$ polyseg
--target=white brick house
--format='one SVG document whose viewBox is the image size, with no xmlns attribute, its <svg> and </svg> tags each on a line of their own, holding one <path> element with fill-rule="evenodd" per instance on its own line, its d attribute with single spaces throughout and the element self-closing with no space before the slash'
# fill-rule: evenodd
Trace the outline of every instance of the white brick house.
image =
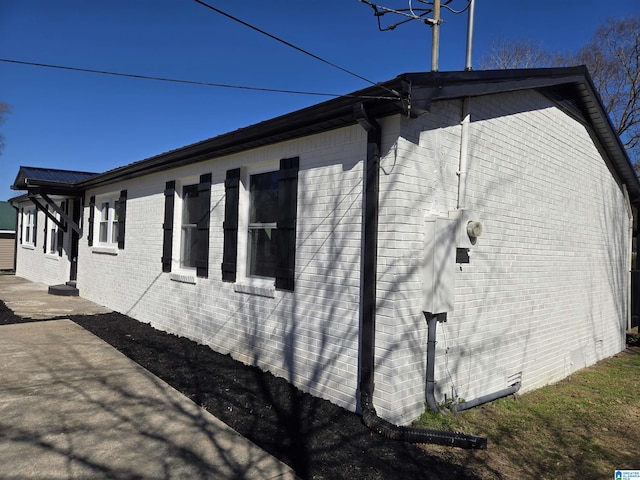
<svg viewBox="0 0 640 480">
<path fill-rule="evenodd" d="M 564 69 L 408 74 L 365 90 L 126 166 L 73 181 L 40 181 L 38 176 L 18 175 L 13 188 L 29 190 L 32 198 L 50 191 L 83 202 L 77 245 L 77 285 L 81 296 L 169 332 L 183 335 L 285 378 L 301 389 L 355 411 L 371 398 L 381 418 L 404 425 L 424 411 L 427 367 L 427 323 L 424 312 L 448 314 L 438 326 L 434 365 L 435 401 L 473 399 L 521 382 L 523 392 L 545 385 L 623 349 L 628 318 L 632 203 L 640 202 L 640 185 L 583 67 Z M 49 273 L 46 255 L 35 255 L 33 221 L 24 211 L 31 211 L 32 201 L 25 195 L 11 201 L 22 211 L 16 275 L 47 283 L 68 281 L 68 263 Z M 465 232 L 469 220 L 480 234 L 474 244 Z M 44 223 L 45 212 L 34 209 L 38 227 Z M 61 241 L 72 243 L 70 227 Z"/>
</svg>

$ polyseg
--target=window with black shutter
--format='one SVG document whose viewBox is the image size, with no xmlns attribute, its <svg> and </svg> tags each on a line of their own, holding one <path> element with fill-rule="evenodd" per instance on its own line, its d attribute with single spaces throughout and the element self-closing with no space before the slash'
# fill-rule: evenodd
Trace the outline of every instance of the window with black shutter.
<svg viewBox="0 0 640 480">
<path fill-rule="evenodd" d="M 294 291 L 295 261 L 296 237 L 297 207 L 297 194 L 299 163 L 299 157 L 281 159 L 278 183 L 278 212 L 276 236 L 276 249 L 277 265 L 275 275 L 275 285 L 277 289 L 290 291 Z"/>
<path fill-rule="evenodd" d="M 43 249 L 43 253 L 47 253 L 47 245 L 48 221 L 48 217 L 45 213 L 44 226 L 44 230 Z M 47 204 L 46 208 L 48 213 L 49 208 Z"/>
<path fill-rule="evenodd" d="M 222 269 L 224 281 L 236 281 L 237 272 L 248 279 L 256 279 L 256 286 L 263 280 L 274 279 L 276 289 L 290 291 L 294 290 L 296 242 L 297 197 L 299 157 L 281 159 L 278 170 L 267 171 L 263 168 L 248 169 L 244 182 L 240 183 L 240 169 L 227 171 L 224 233 L 225 237 Z M 239 190 L 246 187 L 248 203 L 241 206 L 247 213 L 240 226 L 238 213 L 240 200 Z M 238 252 L 238 235 L 242 240 L 246 240 L 246 252 Z M 238 268 L 238 259 L 242 262 Z"/>
<path fill-rule="evenodd" d="M 166 182 L 164 194 L 165 198 L 164 220 L 163 227 L 163 250 L 162 259 L 163 272 L 171 272 L 172 258 L 173 228 L 174 215 L 175 185 L 175 181 Z"/>
<path fill-rule="evenodd" d="M 32 211 L 33 217 L 33 230 L 32 228 L 33 236 L 33 247 L 37 246 L 37 223 L 38 213 L 37 209 L 33 209 Z"/>
<path fill-rule="evenodd" d="M 225 183 L 225 216 L 223 225 L 224 235 L 222 273 L 222 280 L 226 282 L 236 282 L 237 262 L 238 219 L 240 178 L 241 172 L 239 168 L 227 171 Z"/>
<path fill-rule="evenodd" d="M 197 186 L 198 206 L 198 214 L 196 224 L 196 243 L 194 251 L 196 274 L 199 277 L 208 278 L 209 248 L 210 203 L 211 195 L 211 185 L 212 175 L 209 173 L 200 176 L 200 180 Z"/>
<path fill-rule="evenodd" d="M 116 214 L 116 225 L 114 225 L 117 233 L 113 236 L 117 239 L 118 249 L 125 249 L 125 234 L 126 214 L 127 194 L 127 190 L 123 190 L 120 192 L 120 196 L 117 201 L 115 210 Z"/>
<path fill-rule="evenodd" d="M 88 231 L 87 239 L 88 237 L 88 245 L 93 246 L 94 227 L 95 209 L 95 196 L 90 196 L 89 207 Z"/>
</svg>

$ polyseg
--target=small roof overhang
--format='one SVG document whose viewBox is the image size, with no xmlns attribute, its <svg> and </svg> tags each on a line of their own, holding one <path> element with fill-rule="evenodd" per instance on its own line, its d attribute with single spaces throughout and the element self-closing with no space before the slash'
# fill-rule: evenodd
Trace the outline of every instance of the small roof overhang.
<svg viewBox="0 0 640 480">
<path fill-rule="evenodd" d="M 77 183 L 97 174 L 96 173 L 56 169 L 21 166 L 14 182 L 11 188 L 14 190 L 27 191 L 31 194 L 38 194 L 42 192 L 49 195 L 76 196 L 79 195 Z"/>
</svg>

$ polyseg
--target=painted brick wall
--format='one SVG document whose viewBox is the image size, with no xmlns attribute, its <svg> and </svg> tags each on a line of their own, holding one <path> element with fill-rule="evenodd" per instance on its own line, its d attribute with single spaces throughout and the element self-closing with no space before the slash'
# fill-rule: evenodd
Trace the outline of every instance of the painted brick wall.
<svg viewBox="0 0 640 480">
<path fill-rule="evenodd" d="M 78 283 L 82 296 L 170 332 L 183 335 L 288 379 L 304 390 L 350 409 L 356 409 L 359 336 L 359 301 L 363 163 L 366 151 L 366 133 L 354 126 L 167 171 L 89 191 L 86 198 L 128 190 L 126 249 L 109 251 L 91 247 L 81 238 Z M 627 220 L 623 197 L 586 129 L 536 92 L 524 92 L 473 99 L 467 205 L 483 223 L 486 231 L 472 251 L 469 263 L 455 265 L 455 310 L 439 328 L 436 367 L 439 400 L 453 396 L 470 399 L 508 386 L 510 379 L 522 379 L 524 391 L 549 383 L 622 348 L 625 314 Z M 414 120 L 398 116 L 383 120 L 383 153 L 381 171 L 375 390 L 374 402 L 380 415 L 399 424 L 409 422 L 423 411 L 426 351 L 426 322 L 421 310 L 424 220 L 432 215 L 445 215 L 456 207 L 461 101 L 434 102 L 432 112 Z M 293 156 L 300 156 L 295 293 L 276 291 L 273 298 L 238 292 L 221 278 L 226 169 L 258 165 Z M 186 284 L 161 271 L 165 181 L 192 178 L 212 172 L 209 278 Z"/>
<path fill-rule="evenodd" d="M 108 251 L 88 246 L 86 239 L 81 240 L 78 283 L 82 296 L 164 330 L 189 337 L 244 362 L 257 365 L 289 380 L 301 388 L 352 410 L 356 408 L 356 396 L 359 340 L 359 302 L 362 199 L 362 163 L 366 154 L 366 134 L 358 125 L 156 174 L 87 192 L 87 197 L 114 194 L 123 189 L 128 191 L 125 250 Z M 234 284 L 221 281 L 225 200 L 224 183 L 226 170 L 274 161 L 293 156 L 300 157 L 295 292 L 275 291 L 275 298 L 235 292 Z M 197 278 L 194 285 L 171 280 L 171 275 L 161 271 L 165 181 L 196 177 L 204 173 L 212 173 L 209 274 L 207 279 Z M 85 223 L 89 217 L 85 208 Z"/>
<path fill-rule="evenodd" d="M 69 280 L 70 265 L 69 254 L 69 234 L 64 234 L 64 246 L 62 255 L 45 253 L 43 249 L 45 221 L 45 213 L 37 211 L 37 228 L 36 247 L 20 243 L 20 232 L 15 233 L 18 240 L 17 255 L 16 275 L 34 282 L 43 283 L 49 285 L 53 285 L 62 284 Z M 31 202 L 24 202 L 19 206 L 26 210 L 34 207 Z M 47 221 L 47 227 L 51 227 L 51 222 Z M 47 232 L 47 244 L 50 240 Z M 21 221 L 19 219 L 19 229 L 21 225 Z"/>
<path fill-rule="evenodd" d="M 438 328 L 436 370 L 438 401 L 453 396 L 468 400 L 508 387 L 512 381 L 522 379 L 524 392 L 561 379 L 574 371 L 623 350 L 626 309 L 628 220 L 624 196 L 585 127 L 555 107 L 547 98 L 532 91 L 473 99 L 466 206 L 483 222 L 485 232 L 471 252 L 469 263 L 455 264 L 455 309 Z M 376 379 L 378 410 L 384 416 L 407 422 L 423 410 L 426 349 L 426 322 L 421 312 L 421 271 L 424 218 L 445 213 L 456 208 L 461 102 L 434 103 L 432 112 L 414 121 L 403 120 L 401 138 L 389 148 L 382 165 L 378 295 L 379 301 L 377 351 L 379 362 Z"/>
</svg>

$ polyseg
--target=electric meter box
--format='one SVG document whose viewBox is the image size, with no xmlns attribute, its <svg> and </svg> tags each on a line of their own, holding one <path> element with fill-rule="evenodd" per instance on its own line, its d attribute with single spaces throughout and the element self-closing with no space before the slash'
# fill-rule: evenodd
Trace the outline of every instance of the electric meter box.
<svg viewBox="0 0 640 480">
<path fill-rule="evenodd" d="M 431 217 L 425 221 L 424 263 L 423 276 L 423 311 L 434 314 L 448 312 L 452 312 L 454 308 L 454 282 L 457 235 L 458 222 L 454 219 L 446 217 Z"/>
<path fill-rule="evenodd" d="M 449 211 L 449 218 L 456 220 L 456 246 L 459 248 L 465 248 L 469 249 L 475 246 L 477 239 L 482 233 L 482 223 L 478 220 L 477 216 L 473 211 L 465 209 Z M 475 235 L 470 235 L 470 226 L 472 227 L 471 230 Z"/>
</svg>

